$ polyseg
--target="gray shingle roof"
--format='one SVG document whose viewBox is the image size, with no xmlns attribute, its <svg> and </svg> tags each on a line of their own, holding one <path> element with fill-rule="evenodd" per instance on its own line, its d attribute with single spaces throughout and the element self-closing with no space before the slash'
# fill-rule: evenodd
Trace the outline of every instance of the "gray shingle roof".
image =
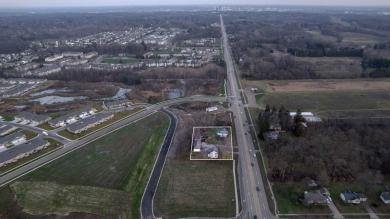
<svg viewBox="0 0 390 219">
<path fill-rule="evenodd" d="M 13 133 L 4 137 L 0 138 L 0 145 L 1 145 L 5 143 L 10 142 L 18 138 L 21 138 L 26 136 L 22 133 L 18 132 L 14 133 Z"/>
<path fill-rule="evenodd" d="M 48 141 L 47 140 L 39 139 L 34 139 L 32 140 L 27 142 L 23 144 L 18 145 L 10 149 L 8 149 L 0 153 L 0 163 L 2 163 L 15 158 L 20 155 L 23 154 L 27 153 L 36 149 L 37 148 L 42 146 L 48 143 Z"/>
</svg>

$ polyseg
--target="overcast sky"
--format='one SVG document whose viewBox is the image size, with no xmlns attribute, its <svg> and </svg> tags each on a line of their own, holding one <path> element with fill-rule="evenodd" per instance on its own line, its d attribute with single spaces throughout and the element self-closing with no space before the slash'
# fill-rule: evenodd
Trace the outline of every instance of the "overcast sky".
<svg viewBox="0 0 390 219">
<path fill-rule="evenodd" d="M 237 4 L 244 5 L 242 4 L 259 5 L 270 5 L 268 4 L 277 5 L 326 5 L 349 6 L 390 6 L 390 0 L 319 0 L 275 0 L 271 1 L 267 0 L 143 0 L 145 1 L 139 0 L 0 0 L 0 7 L 48 7 L 71 6 L 107 6 L 130 5 L 183 5 L 210 5 L 208 4 L 217 5 Z"/>
</svg>

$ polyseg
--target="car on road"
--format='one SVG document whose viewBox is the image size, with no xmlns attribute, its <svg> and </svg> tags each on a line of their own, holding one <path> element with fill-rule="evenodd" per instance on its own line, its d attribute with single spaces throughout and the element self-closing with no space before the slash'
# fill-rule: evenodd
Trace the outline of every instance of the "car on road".
<svg viewBox="0 0 390 219">
<path fill-rule="evenodd" d="M 151 190 L 151 196 L 154 196 L 155 192 L 155 190 Z"/>
<path fill-rule="evenodd" d="M 48 136 L 48 133 L 45 131 L 44 131 L 41 133 L 45 135 Z"/>
<path fill-rule="evenodd" d="M 258 187 L 255 188 L 257 189 L 255 190 L 260 191 L 260 188 Z"/>
<path fill-rule="evenodd" d="M 256 154 L 254 152 L 253 156 L 256 158 Z"/>
<path fill-rule="evenodd" d="M 251 163 L 252 168 L 254 165 L 254 163 Z"/>
</svg>

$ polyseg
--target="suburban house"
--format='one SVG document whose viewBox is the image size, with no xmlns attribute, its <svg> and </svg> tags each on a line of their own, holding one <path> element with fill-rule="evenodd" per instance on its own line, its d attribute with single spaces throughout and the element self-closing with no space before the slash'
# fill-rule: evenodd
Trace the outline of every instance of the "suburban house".
<svg viewBox="0 0 390 219">
<path fill-rule="evenodd" d="M 114 114 L 110 113 L 98 113 L 100 114 L 95 114 L 86 118 L 76 122 L 69 125 L 67 129 L 68 131 L 74 134 L 77 134 L 89 129 L 110 119 L 114 117 Z"/>
<path fill-rule="evenodd" d="M 311 112 L 301 112 L 302 117 L 305 118 L 306 122 L 311 123 L 322 122 L 322 119 L 320 117 L 316 116 Z M 290 115 L 293 119 L 294 117 L 294 116 L 298 113 L 294 112 L 290 112 Z"/>
<path fill-rule="evenodd" d="M 24 141 L 26 137 L 25 134 L 18 132 L 11 134 L 4 137 L 0 138 L 0 147 L 9 147 L 18 143 L 19 142 Z"/>
<path fill-rule="evenodd" d="M 131 104 L 130 100 L 126 99 L 121 99 L 119 100 L 109 101 L 105 101 L 104 104 L 105 107 L 109 109 L 112 109 L 123 106 L 127 106 L 131 105 Z"/>
<path fill-rule="evenodd" d="M 210 158 L 213 159 L 217 159 L 218 157 L 218 152 L 214 150 L 212 151 L 208 154 L 209 159 Z"/>
<path fill-rule="evenodd" d="M 228 137 L 229 132 L 228 131 L 226 128 L 223 128 L 223 129 L 217 132 L 217 137 L 224 138 Z"/>
<path fill-rule="evenodd" d="M 86 117 L 90 115 L 92 115 L 97 111 L 95 108 L 89 107 L 85 107 L 83 108 L 78 110 L 67 114 L 63 116 L 53 119 L 48 122 L 52 127 L 59 127 L 68 124 L 77 120 L 78 119 Z"/>
<path fill-rule="evenodd" d="M 329 199 L 328 201 L 329 196 L 322 194 L 319 190 L 316 190 L 312 191 L 305 191 L 304 194 L 305 197 L 304 202 L 306 204 L 315 204 L 324 205 L 329 204 Z"/>
<path fill-rule="evenodd" d="M 4 125 L 6 126 L 0 127 L 0 136 L 4 136 L 8 134 L 17 129 L 18 128 L 8 125 Z"/>
<path fill-rule="evenodd" d="M 265 133 L 265 136 L 270 139 L 277 140 L 279 136 L 279 132 L 277 131 L 269 131 Z"/>
<path fill-rule="evenodd" d="M 390 204 L 390 192 L 382 192 L 380 196 L 380 199 L 386 204 Z"/>
<path fill-rule="evenodd" d="M 45 58 L 45 62 L 53 62 L 63 58 L 64 56 L 61 54 L 55 54 L 55 55 Z"/>
<path fill-rule="evenodd" d="M 340 193 L 340 197 L 344 203 L 351 204 L 361 204 L 359 203 L 363 202 L 367 201 L 367 196 L 363 193 L 355 192 L 348 190 L 344 191 L 346 192 Z"/>
<path fill-rule="evenodd" d="M 206 108 L 206 112 L 209 112 L 216 111 L 219 109 L 216 107 L 208 107 L 210 108 Z"/>
<path fill-rule="evenodd" d="M 10 163 L 12 163 L 24 157 L 34 153 L 50 145 L 51 144 L 47 141 L 42 139 L 35 139 L 22 144 L 18 145 L 14 147 L 11 149 L 4 151 L 0 153 L 0 167 L 4 166 Z"/>
<path fill-rule="evenodd" d="M 15 120 L 16 119 L 31 123 L 36 123 L 38 125 L 42 124 L 50 120 L 52 118 L 45 115 L 39 115 L 34 113 L 28 112 L 22 112 L 15 116 Z"/>
</svg>

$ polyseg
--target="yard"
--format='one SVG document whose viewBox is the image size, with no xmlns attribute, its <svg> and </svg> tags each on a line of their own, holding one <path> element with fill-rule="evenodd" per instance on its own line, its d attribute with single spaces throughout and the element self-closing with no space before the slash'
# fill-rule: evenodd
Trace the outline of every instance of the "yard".
<svg viewBox="0 0 390 219">
<path fill-rule="evenodd" d="M 65 156 L 30 173 L 11 185 L 12 189 L 25 212 L 43 212 L 47 214 L 65 214 L 71 212 L 87 212 L 109 217 L 139 218 L 139 207 L 141 198 L 153 165 L 169 124 L 168 117 L 161 113 L 157 113 L 105 136 Z M 107 205 L 114 207 L 107 209 Z"/>
<path fill-rule="evenodd" d="M 191 161 L 168 159 L 165 165 L 162 177 L 158 187 L 154 202 L 154 212 L 157 217 L 168 218 L 195 217 L 231 217 L 235 216 L 235 199 L 232 166 L 232 161 Z"/>
</svg>

